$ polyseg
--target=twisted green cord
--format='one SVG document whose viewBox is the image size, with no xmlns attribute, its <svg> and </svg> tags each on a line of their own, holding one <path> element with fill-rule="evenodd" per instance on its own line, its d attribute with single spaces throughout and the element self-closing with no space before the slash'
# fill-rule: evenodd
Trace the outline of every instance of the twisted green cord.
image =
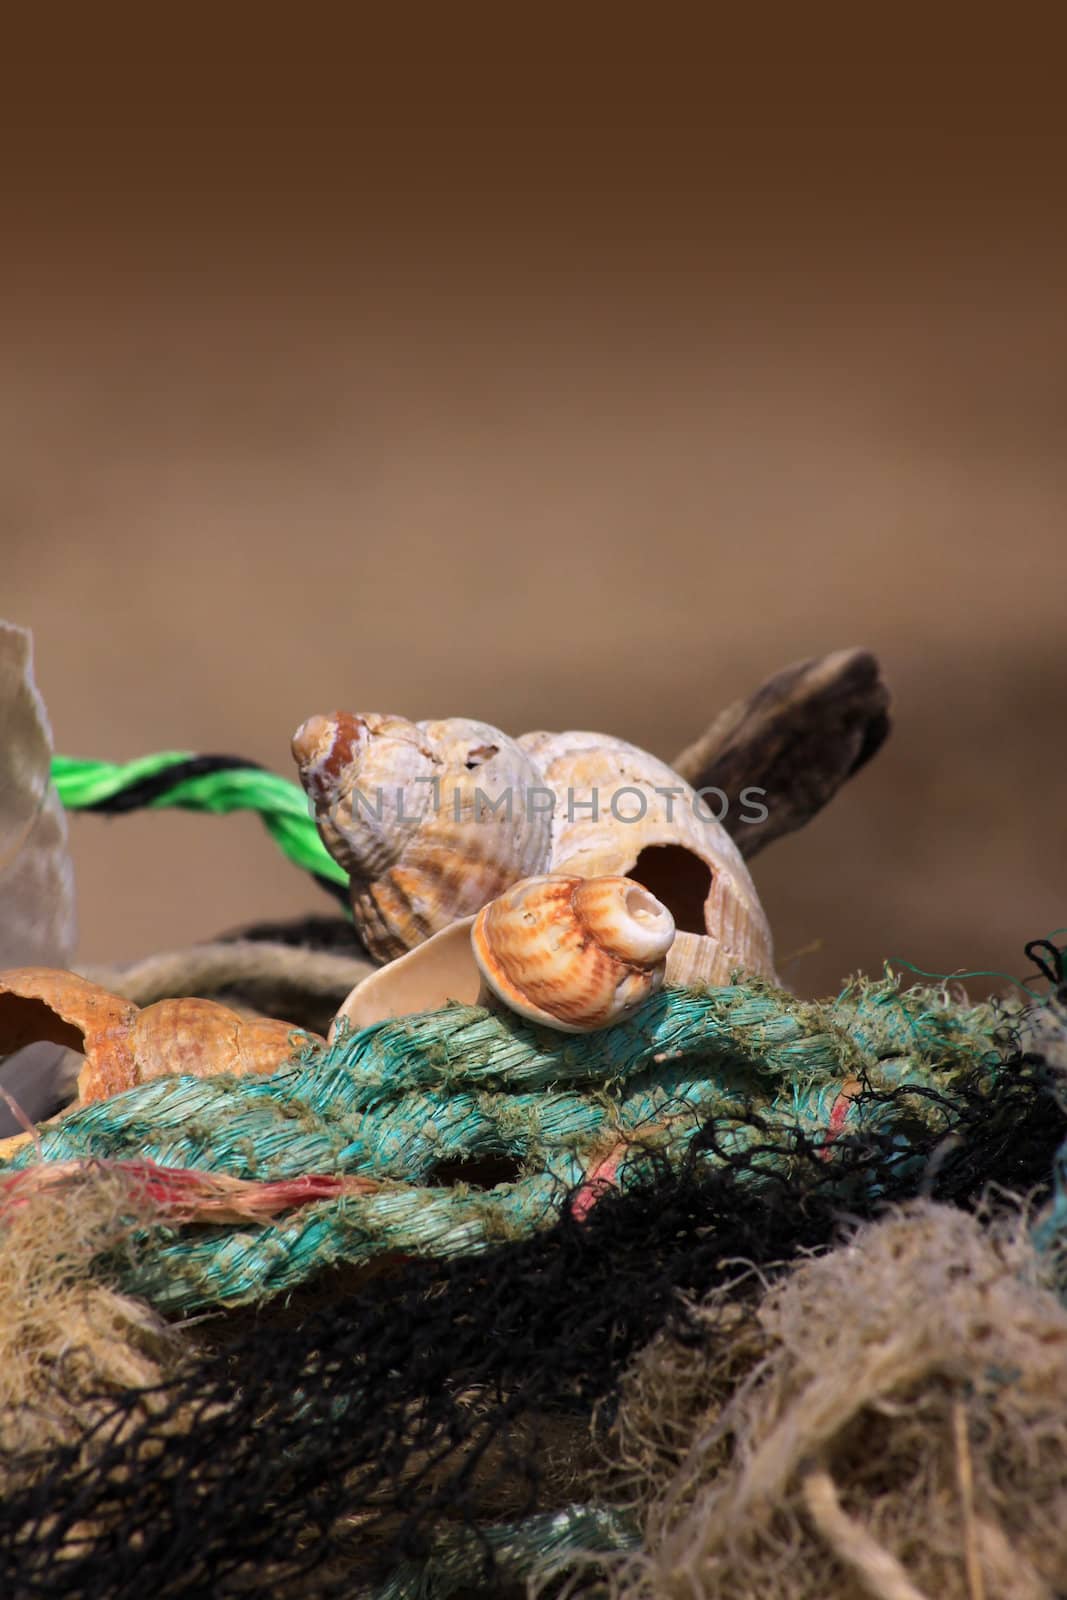
<svg viewBox="0 0 1067 1600">
<path fill-rule="evenodd" d="M 302 788 L 276 774 L 250 767 L 186 778 L 146 803 L 151 810 L 172 807 L 220 815 L 245 810 L 257 812 L 274 840 L 292 862 L 306 871 L 344 886 L 348 875 L 329 855 L 319 837 Z M 119 764 L 55 755 L 52 764 L 52 777 L 64 807 L 74 810 L 98 806 L 138 783 L 164 775 L 169 767 L 184 766 L 191 758 L 190 752 L 162 752 Z"/>
</svg>

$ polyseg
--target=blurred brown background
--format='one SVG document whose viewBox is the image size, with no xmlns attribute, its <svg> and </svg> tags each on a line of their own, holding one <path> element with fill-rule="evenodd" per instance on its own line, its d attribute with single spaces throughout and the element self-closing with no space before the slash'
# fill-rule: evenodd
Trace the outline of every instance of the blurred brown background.
<svg viewBox="0 0 1067 1600">
<path fill-rule="evenodd" d="M 1064 867 L 1067 256 L 1058 96 L 1041 43 L 962 58 L 750 54 L 744 66 L 681 37 L 610 54 L 595 38 L 532 52 L 520 41 L 476 56 L 426 40 L 413 19 L 410 44 L 384 60 L 316 34 L 255 52 L 239 35 L 191 49 L 126 40 L 126 53 L 56 30 L 28 78 L 15 61 L 5 102 L 0 407 L 1 613 L 31 627 L 59 750 L 117 760 L 164 748 L 239 752 L 289 774 L 288 736 L 306 714 L 335 707 L 483 717 L 515 733 L 534 726 L 603 727 L 668 757 L 727 702 L 793 659 L 859 643 L 878 652 L 895 693 L 895 731 L 884 751 L 815 823 L 754 863 L 788 981 L 812 994 L 896 955 L 927 969 L 1025 969 L 1021 944 L 1067 922 Z M 84 960 L 122 959 L 330 902 L 277 854 L 253 816 L 222 820 L 167 814 L 73 821 Z"/>
</svg>

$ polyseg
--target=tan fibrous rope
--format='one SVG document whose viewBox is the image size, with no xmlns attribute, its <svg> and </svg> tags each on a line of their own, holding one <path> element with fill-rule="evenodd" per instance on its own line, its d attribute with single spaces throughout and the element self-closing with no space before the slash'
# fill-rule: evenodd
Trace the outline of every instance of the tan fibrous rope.
<svg viewBox="0 0 1067 1600">
<path fill-rule="evenodd" d="M 270 1016 L 318 1032 L 325 1032 L 340 1005 L 353 988 L 375 968 L 369 959 L 256 939 L 218 941 L 153 955 L 126 966 L 84 965 L 77 970 L 89 980 L 144 1007 L 161 1000 L 194 996 L 223 998 L 233 1009 Z"/>
</svg>

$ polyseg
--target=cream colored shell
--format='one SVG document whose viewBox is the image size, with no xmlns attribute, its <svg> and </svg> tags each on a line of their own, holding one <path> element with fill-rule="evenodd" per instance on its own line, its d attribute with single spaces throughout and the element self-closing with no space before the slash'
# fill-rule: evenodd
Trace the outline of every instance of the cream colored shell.
<svg viewBox="0 0 1067 1600">
<path fill-rule="evenodd" d="M 669 907 L 678 929 L 666 966 L 669 986 L 724 984 L 738 971 L 774 979 L 771 933 L 741 854 L 710 808 L 674 770 L 628 742 L 593 732 L 530 733 L 515 742 L 491 725 L 462 719 L 415 723 L 393 716 L 340 714 L 309 719 L 295 735 L 292 746 L 326 846 L 349 873 L 353 916 L 370 952 L 382 961 L 401 956 L 453 922 L 475 913 L 513 882 L 548 871 L 588 877 L 632 876 Z"/>
<path fill-rule="evenodd" d="M 470 933 L 474 918 L 470 915 L 455 922 L 410 951 L 374 971 L 356 985 L 343 1002 L 331 1026 L 329 1040 L 337 1039 L 342 1022 L 354 1031 L 385 1021 L 439 1008 L 451 1001 L 467 1004 L 478 1003 L 483 983 L 471 948 Z"/>
<path fill-rule="evenodd" d="M 624 741 L 588 731 L 556 733 L 534 732 L 516 742 L 539 768 L 556 801 L 552 821 L 551 872 L 586 876 L 623 875 L 635 878 L 661 900 L 673 914 L 678 929 L 667 963 L 666 983 L 674 987 L 727 984 L 735 970 L 774 979 L 772 940 L 767 920 L 740 852 L 711 809 L 674 770 L 651 755 Z"/>
<path fill-rule="evenodd" d="M 416 723 L 387 715 L 338 713 L 310 718 L 294 735 L 293 751 L 326 848 L 349 873 L 354 920 L 370 952 L 382 961 L 398 957 L 457 920 L 477 911 L 509 884 L 548 867 L 551 822 L 544 810 L 526 804 L 527 791 L 541 782 L 538 769 L 513 740 L 491 725 L 461 718 Z"/>
<path fill-rule="evenodd" d="M 548 874 L 516 884 L 477 914 L 471 932 L 471 944 L 480 972 L 493 993 L 511 1009 L 529 1019 L 566 1032 L 589 1032 L 621 1020 L 663 986 L 667 954 L 674 938 L 674 924 L 669 912 L 643 887 L 621 876 L 589 878 Z"/>
</svg>

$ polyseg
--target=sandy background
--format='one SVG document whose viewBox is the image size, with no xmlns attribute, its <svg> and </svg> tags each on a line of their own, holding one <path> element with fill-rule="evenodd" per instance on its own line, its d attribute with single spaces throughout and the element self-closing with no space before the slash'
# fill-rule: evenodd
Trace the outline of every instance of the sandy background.
<svg viewBox="0 0 1067 1600">
<path fill-rule="evenodd" d="M 1031 78 L 929 85 L 924 99 L 866 95 L 862 76 L 833 114 L 805 78 L 688 102 L 601 67 L 605 102 L 546 103 L 539 87 L 477 105 L 430 64 L 358 119 L 305 78 L 296 99 L 251 67 L 209 105 L 147 83 L 122 103 L 71 58 L 6 118 L 0 396 L 0 612 L 35 629 L 39 676 L 61 751 L 118 760 L 166 747 L 241 753 L 289 773 L 288 738 L 300 719 L 331 707 L 482 717 L 516 733 L 532 726 L 600 726 L 668 757 L 726 703 L 790 660 L 857 643 L 878 652 L 895 693 L 895 730 L 886 749 L 817 822 L 754 863 L 787 979 L 810 994 L 894 955 L 929 969 L 1024 969 L 1022 943 L 1067 922 L 1063 841 L 1067 464 L 1067 247 L 1062 220 L 1063 143 Z M 120 959 L 330 903 L 277 854 L 255 819 L 157 815 L 73 822 L 84 960 Z"/>
</svg>

